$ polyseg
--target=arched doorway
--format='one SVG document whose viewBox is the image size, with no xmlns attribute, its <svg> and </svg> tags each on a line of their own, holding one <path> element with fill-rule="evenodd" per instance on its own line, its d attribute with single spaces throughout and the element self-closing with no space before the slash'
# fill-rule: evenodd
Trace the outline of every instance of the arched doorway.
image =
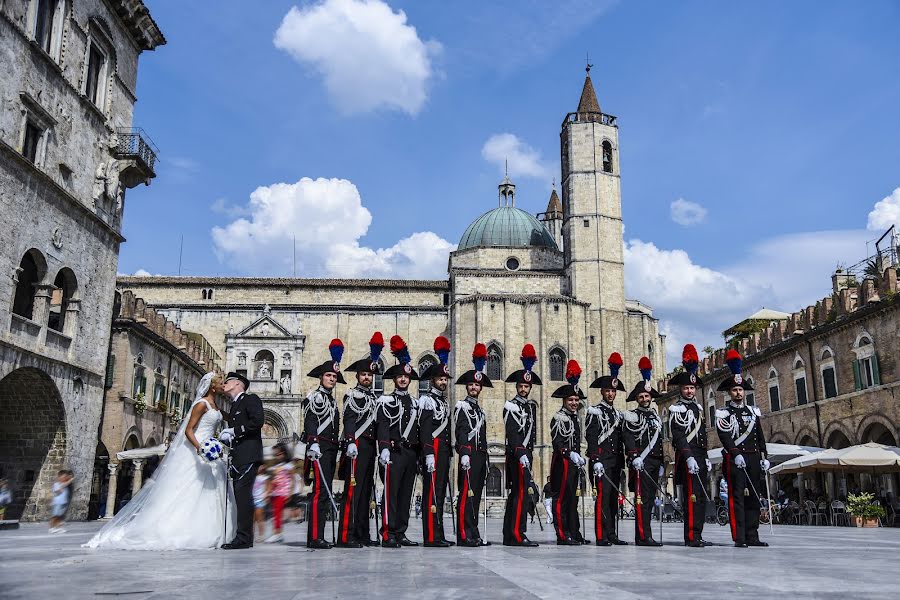
<svg viewBox="0 0 900 600">
<path fill-rule="evenodd" d="M 105 508 L 109 478 L 109 471 L 107 467 L 110 459 L 109 453 L 106 447 L 102 442 L 98 442 L 95 453 L 90 499 L 89 500 L 87 520 L 96 520 L 105 514 Z"/>
<path fill-rule="evenodd" d="M 66 456 L 66 429 L 64 408 L 57 386 L 47 374 L 37 368 L 25 367 L 14 371 L 0 381 L 0 468 L 12 487 L 14 494 L 13 501 L 7 510 L 7 518 L 28 521 L 42 520 L 48 518 L 48 497 L 58 471 L 64 467 Z"/>
<path fill-rule="evenodd" d="M 847 436 L 841 430 L 836 430 L 829 435 L 826 446 L 827 448 L 840 449 L 849 447 L 851 444 Z"/>
<path fill-rule="evenodd" d="M 876 422 L 867 427 L 861 438 L 861 443 L 873 442 L 889 446 L 896 446 L 896 440 L 890 430 L 882 423 Z"/>
<path fill-rule="evenodd" d="M 890 494 L 889 502 L 893 503 L 897 496 L 898 484 L 900 480 L 896 474 L 886 474 L 876 477 L 866 478 L 872 481 L 861 482 L 861 487 L 867 487 L 864 483 L 870 483 L 873 487 L 877 497 L 883 497 Z M 861 443 L 873 442 L 889 446 L 896 446 L 897 442 L 892 432 L 882 422 L 875 422 L 868 426 L 863 433 L 861 439 Z"/>
<path fill-rule="evenodd" d="M 114 508 L 115 513 L 131 499 L 132 485 L 134 474 L 134 463 L 130 460 L 125 460 L 120 462 L 117 472 L 116 499 L 116 504 Z M 141 447 L 139 439 L 135 433 L 131 433 L 126 439 L 125 443 L 122 450 L 125 451 Z"/>
<path fill-rule="evenodd" d="M 486 488 L 486 495 L 489 497 L 502 497 L 503 482 L 502 471 L 497 465 L 490 465 L 487 478 Z"/>
<path fill-rule="evenodd" d="M 276 412 L 269 409 L 264 409 L 264 424 L 261 431 L 261 434 L 264 448 L 273 446 L 280 441 L 286 441 L 289 435 L 288 427 L 283 417 Z"/>
</svg>

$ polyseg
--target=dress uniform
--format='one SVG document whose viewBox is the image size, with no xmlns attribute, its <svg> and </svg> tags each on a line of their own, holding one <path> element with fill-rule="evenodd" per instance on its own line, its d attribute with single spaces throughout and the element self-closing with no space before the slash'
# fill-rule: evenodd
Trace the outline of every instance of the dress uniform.
<svg viewBox="0 0 900 600">
<path fill-rule="evenodd" d="M 600 388 L 603 395 L 600 403 L 588 408 L 585 423 L 585 434 L 595 493 L 595 502 L 594 513 L 596 542 L 597 546 L 624 545 L 628 544 L 618 538 L 617 531 L 618 498 L 622 472 L 625 465 L 622 428 L 624 419 L 622 413 L 613 406 L 616 391 L 625 391 L 624 386 L 618 378 L 618 374 L 623 362 L 620 353 L 612 353 L 608 360 L 610 375 L 599 376 L 589 387 Z"/>
<path fill-rule="evenodd" d="M 308 527 L 307 548 L 327 549 L 333 546 L 324 539 L 325 523 L 334 499 L 331 491 L 339 445 L 339 416 L 336 402 L 333 396 L 333 388 L 328 388 L 324 380 L 325 374 L 334 373 L 338 383 L 346 383 L 341 373 L 339 364 L 344 350 L 342 342 L 338 339 L 333 339 L 329 346 L 332 359 L 321 364 L 308 373 L 308 376 L 320 379 L 320 385 L 309 394 L 303 403 L 304 417 L 303 441 L 307 446 L 307 477 L 311 482 L 313 487 L 311 497 Z"/>
<path fill-rule="evenodd" d="M 707 497 L 706 486 L 711 465 L 707 455 L 708 444 L 704 410 L 696 400 L 696 389 L 704 384 L 697 374 L 699 358 L 695 346 L 688 344 L 683 348 L 682 363 L 684 370 L 671 378 L 668 383 L 669 386 L 680 386 L 680 395 L 679 400 L 668 408 L 668 419 L 675 458 L 674 484 L 681 486 L 684 510 L 684 542 L 687 547 L 701 547 L 711 544 L 701 539 L 706 515 Z M 694 388 L 695 392 L 686 398 L 685 387 Z"/>
<path fill-rule="evenodd" d="M 716 426 L 718 435 L 723 447 L 723 469 L 728 488 L 728 507 L 732 537 L 737 547 L 758 546 L 769 546 L 759 539 L 760 490 L 764 489 L 762 475 L 769 467 L 769 462 L 766 458 L 766 444 L 760 421 L 762 412 L 755 406 L 747 406 L 744 401 L 744 391 L 753 389 L 741 375 L 742 358 L 738 352 L 732 349 L 726 354 L 726 362 L 733 375 L 721 383 L 717 391 L 728 391 L 731 397 L 724 408 L 716 411 Z"/>
<path fill-rule="evenodd" d="M 474 369 L 465 372 L 456 381 L 456 385 L 466 385 L 467 397 L 457 402 L 455 406 L 455 440 L 459 461 L 457 474 L 459 494 L 457 506 L 458 518 L 458 545 L 465 547 L 474 547 L 491 545 L 482 538 L 479 529 L 479 514 L 482 492 L 486 481 L 488 457 L 486 414 L 478 402 L 478 396 L 484 387 L 493 387 L 491 381 L 483 372 L 487 356 L 485 344 L 477 343 L 473 352 Z"/>
<path fill-rule="evenodd" d="M 659 393 L 650 384 L 652 366 L 648 357 L 642 357 L 638 363 L 643 378 L 635 387 L 627 398 L 627 402 L 638 402 L 638 408 L 623 412 L 624 421 L 623 430 L 626 453 L 630 461 L 629 484 L 631 491 L 635 492 L 635 541 L 638 546 L 661 546 L 662 544 L 653 539 L 651 529 L 654 501 L 659 491 L 657 480 L 663 472 L 662 423 L 656 410 L 651 405 L 652 399 L 659 397 Z"/>
<path fill-rule="evenodd" d="M 451 547 L 454 542 L 447 541 L 444 534 L 443 515 L 449 478 L 452 450 L 451 434 L 452 430 L 450 409 L 446 394 L 449 377 L 448 359 L 451 348 L 448 339 L 440 335 L 434 342 L 434 350 L 439 359 L 438 363 L 430 366 L 420 377 L 431 381 L 430 390 L 419 397 L 419 426 L 424 465 L 423 473 L 422 506 L 423 534 L 425 547 Z"/>
<path fill-rule="evenodd" d="M 420 446 L 417 399 L 409 394 L 408 387 L 403 387 L 397 382 L 402 376 L 411 381 L 418 380 L 418 375 L 409 364 L 411 360 L 406 344 L 399 336 L 393 336 L 390 341 L 391 351 L 399 363 L 387 369 L 383 377 L 394 379 L 395 389 L 391 394 L 381 396 L 378 400 L 376 415 L 376 425 L 381 475 L 385 491 L 382 509 L 381 542 L 382 547 L 418 546 L 417 542 L 410 541 L 406 536 L 413 488 L 415 483 Z"/>
<path fill-rule="evenodd" d="M 577 491 L 580 471 L 586 465 L 586 461 L 581 455 L 581 428 L 578 416 L 578 404 L 587 397 L 578 386 L 581 370 L 577 362 L 571 359 L 566 366 L 566 378 L 569 383 L 558 388 L 552 393 L 551 397 L 563 399 L 563 405 L 553 416 L 550 424 L 553 452 L 550 472 L 551 484 L 554 495 L 552 503 L 553 522 L 556 532 L 558 545 L 579 545 L 585 542 L 580 530 Z"/>
<path fill-rule="evenodd" d="M 376 440 L 375 423 L 377 398 L 371 386 L 359 383 L 345 394 L 343 406 L 344 456 L 340 472 L 344 482 L 344 495 L 341 503 L 337 546 L 356 548 L 372 544 L 369 526 L 369 508 L 374 489 L 374 470 L 376 451 Z M 384 346 L 383 335 L 378 331 L 371 337 L 369 356 L 352 363 L 344 371 L 366 373 L 373 377 L 381 373 L 380 356 Z"/>
<path fill-rule="evenodd" d="M 539 545 L 526 537 L 528 510 L 535 510 L 530 506 L 536 501 L 529 492 L 534 485 L 531 467 L 536 433 L 536 404 L 527 397 L 534 385 L 541 385 L 541 380 L 532 370 L 536 360 L 536 351 L 530 343 L 523 347 L 521 358 L 523 369 L 515 371 L 506 378 L 506 382 L 516 384 L 517 395 L 505 404 L 503 411 L 506 443 L 506 479 L 509 492 L 506 501 L 503 529 L 503 545 L 535 547 Z M 523 396 L 519 389 L 526 390 Z"/>
</svg>

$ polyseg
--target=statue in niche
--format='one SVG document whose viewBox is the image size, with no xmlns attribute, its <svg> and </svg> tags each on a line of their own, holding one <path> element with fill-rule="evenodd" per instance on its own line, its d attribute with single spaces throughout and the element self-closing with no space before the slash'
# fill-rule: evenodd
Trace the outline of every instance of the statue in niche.
<svg viewBox="0 0 900 600">
<path fill-rule="evenodd" d="M 291 392 L 291 379 L 290 375 L 286 373 L 282 377 L 279 383 L 280 389 L 280 393 L 284 395 L 289 395 Z"/>
<path fill-rule="evenodd" d="M 269 332 L 269 322 L 267 321 L 262 324 L 261 329 L 261 335 L 264 336 L 268 336 Z"/>
<path fill-rule="evenodd" d="M 241 366 L 246 366 L 247 360 L 247 355 L 244 353 L 240 353 L 238 356 L 238 365 Z"/>
<path fill-rule="evenodd" d="M 290 366 L 291 362 L 291 355 L 288 353 L 284 353 L 283 356 L 283 366 Z"/>
<path fill-rule="evenodd" d="M 268 361 L 262 361 L 259 365 L 257 369 L 256 376 L 257 379 L 271 379 L 271 366 Z"/>
</svg>

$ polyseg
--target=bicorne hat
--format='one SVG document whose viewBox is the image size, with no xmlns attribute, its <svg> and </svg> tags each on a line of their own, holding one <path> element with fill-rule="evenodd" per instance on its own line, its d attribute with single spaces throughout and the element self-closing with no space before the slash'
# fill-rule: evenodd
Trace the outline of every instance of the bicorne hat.
<svg viewBox="0 0 900 600">
<path fill-rule="evenodd" d="M 440 377 L 449 377 L 449 373 L 448 360 L 451 347 L 449 340 L 443 336 L 438 336 L 434 341 L 433 348 L 437 356 L 439 362 L 428 367 L 420 376 L 421 380 L 434 379 Z"/>
<path fill-rule="evenodd" d="M 492 382 L 483 371 L 487 360 L 487 351 L 486 346 L 482 343 L 477 343 L 474 348 L 472 356 L 474 369 L 468 370 L 459 377 L 455 383 L 458 385 L 466 385 L 470 383 L 477 383 L 485 387 L 493 387 Z"/>
<path fill-rule="evenodd" d="M 699 363 L 699 358 L 695 347 L 691 344 L 684 345 L 682 356 L 682 363 L 684 370 L 676 374 L 668 381 L 668 385 L 687 385 L 702 386 L 703 382 L 697 374 Z"/>
<path fill-rule="evenodd" d="M 612 389 L 622 391 L 626 391 L 624 386 L 618 378 L 619 371 L 623 363 L 622 357 L 619 353 L 615 352 L 608 357 L 608 364 L 610 371 L 610 375 L 600 376 L 591 383 L 590 388 Z"/>
<path fill-rule="evenodd" d="M 346 382 L 341 373 L 339 364 L 344 351 L 344 346 L 340 339 L 334 338 L 329 345 L 329 351 L 331 355 L 331 360 L 325 362 L 317 366 L 310 371 L 307 376 L 315 378 L 319 378 L 326 373 L 332 372 L 336 374 L 338 383 L 345 384 Z"/>
<path fill-rule="evenodd" d="M 381 332 L 375 332 L 369 342 L 370 352 L 368 357 L 360 359 L 356 361 L 344 369 L 345 371 L 358 372 L 368 372 L 374 374 L 381 374 L 382 369 L 380 361 L 380 356 L 384 346 L 384 341 Z"/>
<path fill-rule="evenodd" d="M 580 379 L 581 371 L 580 365 L 574 360 L 569 360 L 566 367 L 565 377 L 568 383 L 557 388 L 551 395 L 551 397 L 558 398 L 566 398 L 572 396 L 576 396 L 583 400 L 587 397 L 578 385 Z"/>
<path fill-rule="evenodd" d="M 414 369 L 410 366 L 411 358 L 406 343 L 399 335 L 393 335 L 390 340 L 390 349 L 392 354 L 399 362 L 392 366 L 385 371 L 383 377 L 392 379 L 404 375 L 410 378 L 410 380 L 418 380 L 419 376 Z"/>
<path fill-rule="evenodd" d="M 537 374 L 532 371 L 533 367 L 537 360 L 534 346 L 526 343 L 522 350 L 521 357 L 521 361 L 524 368 L 513 372 L 506 378 L 505 382 L 510 383 L 524 383 L 534 385 L 541 385 L 542 383 Z"/>
<path fill-rule="evenodd" d="M 650 382 L 652 375 L 652 364 L 648 357 L 642 357 L 639 361 L 639 369 L 642 375 L 642 380 L 636 384 L 634 388 L 629 394 L 626 400 L 628 402 L 636 402 L 639 394 L 643 392 L 648 392 L 653 399 L 660 397 L 659 392 L 653 388 Z"/>
<path fill-rule="evenodd" d="M 754 388 L 742 377 L 742 357 L 735 349 L 729 349 L 726 355 L 726 363 L 732 374 L 731 376 L 727 378 L 718 386 L 717 391 L 727 391 L 735 387 L 741 387 L 745 390 L 751 390 Z"/>
</svg>

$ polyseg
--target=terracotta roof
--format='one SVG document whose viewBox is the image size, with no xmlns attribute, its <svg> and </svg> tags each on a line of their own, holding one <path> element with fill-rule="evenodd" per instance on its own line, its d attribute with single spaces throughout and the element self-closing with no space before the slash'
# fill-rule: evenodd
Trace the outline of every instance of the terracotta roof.
<svg viewBox="0 0 900 600">
<path fill-rule="evenodd" d="M 601 113 L 599 104 L 589 73 L 586 76 L 582 92 L 577 111 L 579 113 Z"/>
</svg>

